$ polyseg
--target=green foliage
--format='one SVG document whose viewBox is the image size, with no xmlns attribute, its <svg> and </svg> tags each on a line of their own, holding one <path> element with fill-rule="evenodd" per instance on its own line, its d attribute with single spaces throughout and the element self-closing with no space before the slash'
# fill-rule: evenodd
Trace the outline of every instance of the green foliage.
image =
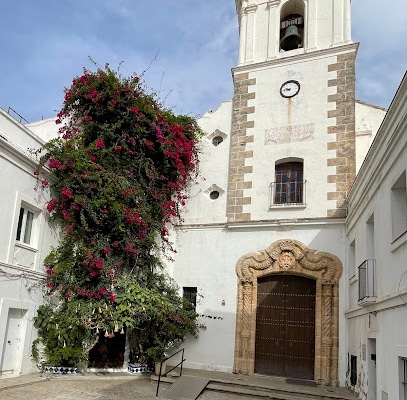
<svg viewBox="0 0 407 400">
<path fill-rule="evenodd" d="M 78 323 L 76 316 L 69 309 L 70 304 L 66 303 L 60 308 L 55 308 L 48 305 L 44 305 L 40 306 L 34 319 L 34 325 L 38 330 L 39 338 L 34 341 L 32 347 L 32 356 L 38 364 L 46 364 L 56 366 L 75 366 L 86 358 L 83 346 L 84 340 L 88 334 L 84 326 Z"/>
<path fill-rule="evenodd" d="M 200 133 L 195 120 L 187 116 L 177 116 L 160 105 L 153 95 L 148 93 L 138 76 L 124 78 L 107 66 L 94 72 L 85 70 L 83 75 L 74 79 L 71 87 L 65 90 L 65 100 L 57 120 L 60 136 L 48 142 L 40 152 L 44 151 L 36 174 L 44 189 L 49 188 L 52 197 L 46 206 L 52 219 L 61 226 L 63 236 L 57 248 L 53 249 L 44 262 L 47 268 L 46 299 L 53 300 L 38 310 L 36 321 L 47 361 L 80 362 L 79 349 L 84 357 L 95 338 L 103 330 L 107 335 L 125 329 L 138 349 L 153 358 L 151 347 L 166 347 L 184 340 L 186 334 L 196 335 L 200 327 L 196 322 L 198 315 L 185 307 L 173 283 L 162 274 L 160 256 L 174 251 L 168 239 L 170 225 L 181 221 L 180 210 L 185 203 L 189 183 L 198 175 L 198 152 L 197 143 Z"/>
</svg>

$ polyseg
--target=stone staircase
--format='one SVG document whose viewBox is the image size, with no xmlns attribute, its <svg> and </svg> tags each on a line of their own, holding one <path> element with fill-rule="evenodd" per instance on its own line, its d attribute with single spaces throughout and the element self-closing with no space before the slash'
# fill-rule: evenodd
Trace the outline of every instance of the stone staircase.
<svg viewBox="0 0 407 400">
<path fill-rule="evenodd" d="M 231 393 L 243 396 L 241 398 L 287 400 L 355 400 L 356 398 L 347 390 L 343 388 L 337 388 L 321 385 L 316 385 L 313 381 L 308 381 L 276 377 L 254 376 L 245 376 L 236 374 L 207 371 L 184 369 L 182 377 L 178 378 L 174 373 L 167 377 L 161 377 L 161 382 L 167 384 L 160 386 L 159 395 L 160 398 L 174 399 L 197 399 L 202 391 L 214 390 L 218 392 Z M 158 377 L 153 375 L 150 377 L 154 381 L 158 381 Z"/>
</svg>

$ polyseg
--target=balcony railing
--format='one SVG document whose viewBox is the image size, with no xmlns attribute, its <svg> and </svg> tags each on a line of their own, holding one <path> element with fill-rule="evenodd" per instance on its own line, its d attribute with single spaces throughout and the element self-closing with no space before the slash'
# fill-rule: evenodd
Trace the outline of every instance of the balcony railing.
<svg viewBox="0 0 407 400">
<path fill-rule="evenodd" d="M 270 185 L 270 207 L 286 206 L 305 205 L 306 203 L 306 180 L 300 180 L 302 181 L 272 182 Z"/>
<path fill-rule="evenodd" d="M 366 259 L 358 268 L 358 283 L 359 287 L 358 296 L 358 303 L 368 303 L 376 301 L 376 265 L 374 259 Z"/>
</svg>

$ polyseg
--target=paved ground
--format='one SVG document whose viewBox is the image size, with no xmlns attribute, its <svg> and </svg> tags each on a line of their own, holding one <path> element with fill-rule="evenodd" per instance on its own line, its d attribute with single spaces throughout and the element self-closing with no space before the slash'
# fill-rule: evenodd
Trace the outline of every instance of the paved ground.
<svg viewBox="0 0 407 400">
<path fill-rule="evenodd" d="M 140 399 L 149 400 L 158 399 L 155 396 L 157 384 L 156 377 L 149 374 L 138 375 L 125 372 L 110 372 L 106 371 L 98 372 L 88 372 L 83 374 L 69 375 L 39 374 L 23 375 L 12 377 L 0 376 L 0 400 L 89 400 Z M 258 375 L 250 376 L 212 371 L 184 369 L 184 375 L 207 378 L 211 381 L 208 387 L 224 390 L 223 384 L 227 384 L 230 391 L 230 384 L 241 393 L 237 394 L 221 392 L 207 389 L 199 396 L 197 400 L 226 400 L 259 399 L 259 392 L 251 389 L 257 389 L 266 393 L 267 397 L 275 398 L 273 394 L 279 393 L 278 398 L 282 398 L 294 400 L 329 398 L 333 400 L 355 400 L 356 398 L 347 389 L 318 385 L 310 381 L 287 382 L 286 378 Z M 160 388 L 160 395 L 169 387 L 170 383 L 162 382 Z"/>
<path fill-rule="evenodd" d="M 129 399 L 158 400 L 155 396 L 156 390 L 156 383 L 149 380 L 131 376 L 109 377 L 93 375 L 85 376 L 63 376 L 54 376 L 39 380 L 30 383 L 22 382 L 20 386 L 11 386 L 0 388 L 0 400 L 102 400 Z M 206 391 L 199 396 L 198 400 L 241 400 L 245 398 L 240 395 L 235 395 L 210 391 Z M 163 383 L 160 387 L 160 393 L 169 385 Z"/>
</svg>

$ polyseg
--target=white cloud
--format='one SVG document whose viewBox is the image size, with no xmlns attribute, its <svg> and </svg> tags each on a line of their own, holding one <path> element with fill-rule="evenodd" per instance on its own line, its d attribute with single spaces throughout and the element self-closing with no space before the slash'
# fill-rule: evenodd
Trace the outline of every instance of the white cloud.
<svg viewBox="0 0 407 400">
<path fill-rule="evenodd" d="M 3 5 L 0 24 L 0 35 L 7 38 L 2 44 L 2 73 L 0 77 L 0 105 L 4 108 L 10 105 L 31 121 L 45 117 L 51 117 L 62 104 L 64 87 L 69 85 L 73 77 L 81 73 L 84 66 L 92 68 L 88 55 L 103 66 L 108 61 L 113 69 L 123 60 L 121 71 L 123 75 L 144 71 L 152 63 L 145 76 L 148 85 L 160 92 L 160 96 L 168 107 L 173 107 L 175 111 L 199 115 L 210 109 L 216 109 L 222 101 L 230 99 L 232 95 L 232 82 L 230 69 L 237 65 L 238 35 L 238 25 L 234 0 L 118 0 L 112 1 L 90 0 L 66 0 L 62 3 L 51 0 L 39 0 L 35 3 L 7 2 Z M 361 100 L 388 107 L 407 66 L 407 23 L 407 0 L 352 0 L 353 24 L 353 40 L 360 42 L 357 64 L 357 97 Z"/>
</svg>

